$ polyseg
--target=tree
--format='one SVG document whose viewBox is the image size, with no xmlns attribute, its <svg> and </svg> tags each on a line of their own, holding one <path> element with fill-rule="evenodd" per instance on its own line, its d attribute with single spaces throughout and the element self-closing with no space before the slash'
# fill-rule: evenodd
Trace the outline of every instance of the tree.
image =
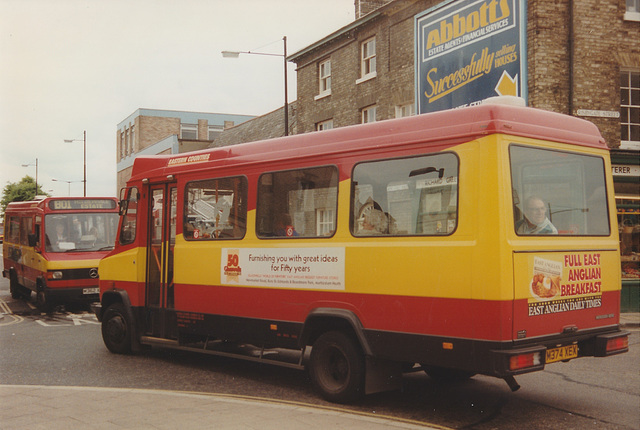
<svg viewBox="0 0 640 430">
<path fill-rule="evenodd" d="M 19 201 L 24 201 L 33 200 L 36 195 L 44 195 L 49 196 L 49 194 L 43 192 L 43 191 L 39 183 L 38 188 L 36 193 L 36 187 L 35 180 L 31 177 L 27 175 L 18 183 L 7 182 L 7 185 L 4 187 L 2 199 L 0 203 L 2 207 L 2 217 L 4 220 L 4 214 L 7 206 L 10 202 Z"/>
</svg>

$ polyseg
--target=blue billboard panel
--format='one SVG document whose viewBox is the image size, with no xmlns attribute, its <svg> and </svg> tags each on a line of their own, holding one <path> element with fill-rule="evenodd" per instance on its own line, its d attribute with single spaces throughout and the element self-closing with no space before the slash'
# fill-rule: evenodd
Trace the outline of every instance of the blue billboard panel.
<svg viewBox="0 0 640 430">
<path fill-rule="evenodd" d="M 460 0 L 447 3 L 416 16 L 416 101 L 417 113 L 424 113 L 476 104 L 486 98 L 501 95 L 508 95 L 526 98 L 526 9 L 525 0 Z"/>
</svg>

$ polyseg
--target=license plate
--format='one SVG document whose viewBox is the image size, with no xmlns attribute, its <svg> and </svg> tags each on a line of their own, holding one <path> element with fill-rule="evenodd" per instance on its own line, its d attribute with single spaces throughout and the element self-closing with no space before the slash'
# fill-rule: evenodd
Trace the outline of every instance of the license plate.
<svg viewBox="0 0 640 430">
<path fill-rule="evenodd" d="M 551 349 L 547 349 L 546 354 L 546 364 L 551 363 L 559 361 L 567 360 L 578 357 L 578 345 L 569 345 L 565 346 Z"/>
<path fill-rule="evenodd" d="M 93 288 L 83 288 L 83 293 L 84 295 L 91 294 L 99 294 L 99 287 L 95 287 Z"/>
</svg>

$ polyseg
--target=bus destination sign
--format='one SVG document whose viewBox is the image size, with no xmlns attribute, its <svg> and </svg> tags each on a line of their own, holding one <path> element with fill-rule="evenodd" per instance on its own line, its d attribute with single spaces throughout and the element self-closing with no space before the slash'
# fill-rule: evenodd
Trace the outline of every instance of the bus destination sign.
<svg viewBox="0 0 640 430">
<path fill-rule="evenodd" d="M 51 210 L 72 210 L 103 209 L 115 209 L 116 205 L 116 201 L 109 199 L 66 199 L 62 200 L 52 200 L 48 203 Z"/>
</svg>

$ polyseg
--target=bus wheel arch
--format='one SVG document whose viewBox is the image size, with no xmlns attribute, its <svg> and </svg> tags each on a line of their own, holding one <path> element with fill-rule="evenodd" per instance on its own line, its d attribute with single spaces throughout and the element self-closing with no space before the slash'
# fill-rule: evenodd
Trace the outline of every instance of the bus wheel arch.
<svg viewBox="0 0 640 430">
<path fill-rule="evenodd" d="M 313 344 L 310 360 L 309 372 L 314 385 L 325 399 L 332 402 L 343 403 L 353 402 L 364 395 L 365 377 L 365 358 L 360 347 L 354 337 L 343 331 L 328 331 L 320 335 Z"/>
<path fill-rule="evenodd" d="M 315 387 L 326 400 L 339 403 L 345 403 L 355 401 L 365 393 L 366 365 L 366 356 L 370 354 L 370 349 L 363 332 L 361 323 L 353 312 L 341 309 L 320 308 L 313 311 L 306 319 L 301 338 L 302 345 L 312 345 L 308 371 Z"/>
<path fill-rule="evenodd" d="M 102 304 L 99 319 L 102 323 L 101 328 L 102 337 L 106 347 L 113 353 L 125 354 L 140 351 L 140 345 L 138 340 L 136 323 L 128 295 L 125 291 L 112 290 L 104 292 L 102 298 Z"/>
</svg>

